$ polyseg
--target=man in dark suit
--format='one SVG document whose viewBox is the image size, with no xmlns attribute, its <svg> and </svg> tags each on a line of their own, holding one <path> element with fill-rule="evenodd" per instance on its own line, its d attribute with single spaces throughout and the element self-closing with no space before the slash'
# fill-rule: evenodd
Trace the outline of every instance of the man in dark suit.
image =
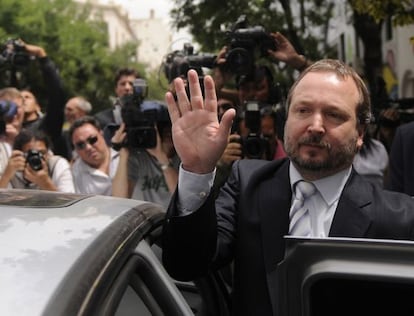
<svg viewBox="0 0 414 316">
<path fill-rule="evenodd" d="M 287 100 L 287 116 L 284 139 L 285 150 L 289 158 L 270 162 L 246 159 L 235 162 L 230 176 L 215 201 L 211 188 L 214 178 L 215 166 L 225 147 L 235 112 L 231 109 L 225 112 L 219 123 L 217 119 L 217 105 L 213 79 L 207 75 L 204 80 L 205 98 L 204 103 L 195 71 L 188 72 L 191 100 L 187 97 L 182 79 L 175 80 L 177 103 L 169 92 L 165 95 L 173 125 L 173 138 L 175 147 L 182 161 L 177 190 L 169 207 L 163 231 L 163 262 L 171 276 L 180 280 L 195 279 L 223 266 L 234 260 L 233 315 L 278 315 L 276 295 L 277 281 L 276 266 L 283 259 L 285 250 L 284 235 L 314 237 L 338 237 L 408 239 L 414 239 L 414 201 L 407 195 L 384 191 L 370 184 L 355 172 L 352 167 L 353 158 L 362 145 L 364 132 L 370 119 L 370 102 L 368 92 L 363 81 L 353 69 L 336 60 L 320 60 L 302 72 L 290 91 Z M 302 226 L 307 230 L 299 230 L 293 225 L 297 200 L 300 196 L 296 188 L 303 180 L 315 188 L 315 193 L 304 203 L 307 216 L 302 217 Z"/>
<path fill-rule="evenodd" d="M 387 178 L 385 182 L 385 187 L 390 190 L 401 192 L 414 196 L 414 122 L 410 122 L 402 125 L 397 128 L 391 147 L 389 162 L 389 166 Z"/>
</svg>

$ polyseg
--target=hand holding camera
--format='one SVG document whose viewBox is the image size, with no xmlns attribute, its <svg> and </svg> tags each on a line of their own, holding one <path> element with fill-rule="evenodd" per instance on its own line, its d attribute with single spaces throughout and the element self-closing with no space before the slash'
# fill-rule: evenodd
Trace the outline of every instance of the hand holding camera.
<svg viewBox="0 0 414 316">
<path fill-rule="evenodd" d="M 42 153 L 36 150 L 32 149 L 25 153 L 26 160 L 26 164 L 34 171 L 38 171 L 42 169 L 43 169 L 43 165 L 45 160 Z"/>
<path fill-rule="evenodd" d="M 43 154 L 39 151 L 35 150 L 30 150 L 25 154 L 26 160 L 25 166 L 23 174 L 24 178 L 30 183 L 33 183 L 37 185 L 42 189 L 47 188 L 51 185 L 54 185 L 49 175 L 49 172 L 47 164 L 46 159 Z"/>
</svg>

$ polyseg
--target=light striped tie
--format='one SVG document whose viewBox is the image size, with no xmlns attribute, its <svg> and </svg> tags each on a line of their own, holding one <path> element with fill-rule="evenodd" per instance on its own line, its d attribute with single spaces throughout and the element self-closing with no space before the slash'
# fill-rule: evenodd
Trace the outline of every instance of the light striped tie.
<svg viewBox="0 0 414 316">
<path fill-rule="evenodd" d="M 290 216 L 289 235 L 307 237 L 311 236 L 311 230 L 310 217 L 309 210 L 306 204 L 306 200 L 316 193 L 316 188 L 312 183 L 301 180 L 295 184 L 294 188 L 295 192 L 295 199 L 292 205 L 290 212 Z"/>
</svg>

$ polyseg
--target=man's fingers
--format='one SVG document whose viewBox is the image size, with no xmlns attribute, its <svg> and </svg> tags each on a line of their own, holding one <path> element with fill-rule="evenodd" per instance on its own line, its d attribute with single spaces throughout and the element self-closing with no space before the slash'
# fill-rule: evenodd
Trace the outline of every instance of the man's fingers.
<svg viewBox="0 0 414 316">
<path fill-rule="evenodd" d="M 176 102 L 172 93 L 171 92 L 167 92 L 165 96 L 165 100 L 168 107 L 168 109 L 171 121 L 173 123 L 180 118 L 181 114 L 180 110 L 177 103 Z"/>
<path fill-rule="evenodd" d="M 235 109 L 231 108 L 232 109 L 228 109 L 223 115 L 220 122 L 219 133 L 220 131 L 221 137 L 222 137 L 227 139 L 229 136 L 230 130 L 232 126 L 233 120 L 235 117 L 236 113 Z"/>
<path fill-rule="evenodd" d="M 198 75 L 196 71 L 192 69 L 190 69 L 187 74 L 187 79 L 189 84 L 189 88 L 191 104 L 192 109 L 202 109 L 203 107 L 203 97 Z"/>
<path fill-rule="evenodd" d="M 191 106 L 185 87 L 184 80 L 181 78 L 177 78 L 175 79 L 174 80 L 174 85 L 176 93 L 177 101 L 176 101 L 178 105 L 180 113 L 183 115 L 186 112 L 191 110 Z"/>
<path fill-rule="evenodd" d="M 204 81 L 205 104 L 205 106 L 206 110 L 217 113 L 217 99 L 215 85 L 213 80 L 211 76 L 205 76 Z"/>
</svg>

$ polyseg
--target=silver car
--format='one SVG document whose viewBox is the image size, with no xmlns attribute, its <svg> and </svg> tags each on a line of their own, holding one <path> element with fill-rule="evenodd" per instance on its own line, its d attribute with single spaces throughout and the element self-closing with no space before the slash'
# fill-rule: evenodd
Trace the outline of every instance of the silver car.
<svg viewBox="0 0 414 316">
<path fill-rule="evenodd" d="M 30 190 L 0 190 L 0 316 L 45 315 L 197 315 L 201 315 L 206 307 L 194 283 L 181 284 L 171 279 L 165 271 L 158 258 L 160 249 L 156 244 L 160 236 L 165 211 L 155 204 L 135 200 L 101 196 L 90 196 Z"/>
</svg>

